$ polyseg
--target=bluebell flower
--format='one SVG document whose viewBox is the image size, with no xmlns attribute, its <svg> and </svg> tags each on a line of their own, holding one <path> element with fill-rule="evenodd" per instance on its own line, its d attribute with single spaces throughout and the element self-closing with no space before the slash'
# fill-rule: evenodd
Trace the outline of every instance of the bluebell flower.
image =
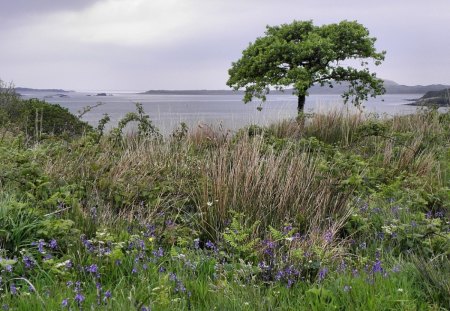
<svg viewBox="0 0 450 311">
<path fill-rule="evenodd" d="M 292 225 L 286 225 L 285 227 L 284 225 L 283 232 L 284 234 L 288 234 L 293 228 Z"/>
<path fill-rule="evenodd" d="M 54 250 L 58 247 L 57 241 L 55 239 L 51 239 L 53 240 L 50 240 L 49 245 L 50 248 Z"/>
<path fill-rule="evenodd" d="M 177 277 L 175 273 L 169 273 L 169 279 L 172 281 L 177 281 Z"/>
<path fill-rule="evenodd" d="M 67 260 L 65 263 L 65 268 L 67 269 L 71 269 L 73 266 L 73 262 L 71 260 Z"/>
<path fill-rule="evenodd" d="M 75 284 L 75 291 L 78 292 L 81 290 L 81 282 L 80 281 L 76 281 Z"/>
<path fill-rule="evenodd" d="M 327 231 L 326 231 L 324 235 L 324 239 L 327 243 L 331 243 L 333 240 L 333 235 L 331 231 L 329 230 Z"/>
<path fill-rule="evenodd" d="M 13 283 L 11 283 L 10 286 L 10 292 L 12 295 L 16 295 L 18 291 L 16 285 Z"/>
<path fill-rule="evenodd" d="M 31 258 L 27 256 L 23 256 L 23 263 L 24 263 L 26 268 L 28 269 L 32 269 L 34 267 L 35 263 L 32 258 Z"/>
<path fill-rule="evenodd" d="M 74 300 L 79 306 L 85 299 L 85 298 L 81 293 L 77 293 L 74 299 Z"/>
<path fill-rule="evenodd" d="M 45 252 L 44 247 L 46 244 L 44 240 L 42 239 L 41 239 L 37 242 L 33 242 L 32 244 L 33 246 L 37 246 L 38 250 L 41 254 L 44 254 Z"/>
<path fill-rule="evenodd" d="M 208 240 L 205 245 L 206 247 L 212 250 L 215 250 L 216 248 L 216 247 L 213 242 L 212 242 L 209 240 Z"/>
<path fill-rule="evenodd" d="M 328 272 L 328 268 L 325 267 L 323 268 L 319 271 L 318 278 L 319 282 L 320 282 L 325 279 L 326 276 Z"/>
<path fill-rule="evenodd" d="M 112 296 L 111 292 L 112 291 L 108 290 L 104 293 L 104 299 L 110 299 Z"/>
<path fill-rule="evenodd" d="M 379 260 L 377 260 L 374 264 L 372 268 L 372 272 L 375 273 L 379 272 L 379 273 L 383 272 L 383 267 L 382 269 L 381 261 Z"/>
<path fill-rule="evenodd" d="M 61 301 L 63 302 L 61 303 L 62 307 L 67 307 L 68 305 L 68 298 L 65 299 Z"/>
<path fill-rule="evenodd" d="M 93 264 L 91 265 L 87 267 L 86 266 L 86 271 L 94 274 L 98 273 L 98 266 L 95 264 Z"/>
<path fill-rule="evenodd" d="M 164 250 L 160 247 L 157 249 L 159 250 L 153 251 L 153 255 L 158 258 L 163 257 L 164 255 Z"/>
</svg>

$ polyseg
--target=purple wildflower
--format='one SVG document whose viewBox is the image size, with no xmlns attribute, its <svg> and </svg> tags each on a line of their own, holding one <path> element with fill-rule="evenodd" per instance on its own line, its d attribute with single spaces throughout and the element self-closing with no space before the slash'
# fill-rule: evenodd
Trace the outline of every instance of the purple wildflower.
<svg viewBox="0 0 450 311">
<path fill-rule="evenodd" d="M 93 264 L 91 265 L 87 267 L 86 266 L 86 271 L 94 274 L 98 273 L 98 266 L 95 264 Z"/>
<path fill-rule="evenodd" d="M 324 239 L 327 243 L 331 243 L 333 240 L 333 235 L 331 231 L 329 230 L 327 231 L 326 231 L 324 235 Z"/>
<path fill-rule="evenodd" d="M 375 273 L 379 272 L 379 273 L 383 272 L 383 267 L 382 269 L 381 261 L 379 260 L 377 260 L 374 264 L 372 268 L 372 272 Z"/>
<path fill-rule="evenodd" d="M 81 283 L 82 282 L 78 281 L 76 282 L 75 283 L 75 292 L 80 292 L 81 288 Z"/>
<path fill-rule="evenodd" d="M 286 286 L 287 288 L 291 288 L 294 283 L 295 282 L 291 279 L 288 279 L 288 282 Z"/>
<path fill-rule="evenodd" d="M 323 268 L 319 271 L 318 278 L 319 282 L 320 282 L 325 279 L 326 276 L 328 272 L 328 268 L 325 267 Z"/>
<path fill-rule="evenodd" d="M 172 281 L 177 281 L 177 277 L 175 273 L 169 273 L 169 279 Z"/>
<path fill-rule="evenodd" d="M 338 271 L 339 272 L 345 272 L 347 268 L 347 265 L 344 260 L 342 260 L 339 266 Z"/>
<path fill-rule="evenodd" d="M 85 299 L 85 298 L 81 293 L 77 293 L 74 299 L 74 300 L 79 306 Z"/>
<path fill-rule="evenodd" d="M 278 271 L 275 277 L 275 280 L 279 281 L 283 278 L 284 274 L 284 272 L 282 271 Z"/>
<path fill-rule="evenodd" d="M 37 245 L 38 249 L 38 251 L 42 254 L 46 253 L 45 252 L 44 247 L 46 244 L 44 240 L 40 239 L 37 243 L 34 244 Z"/>
<path fill-rule="evenodd" d="M 49 245 L 50 248 L 54 250 L 58 247 L 57 241 L 55 239 L 51 239 L 53 240 L 50 240 Z"/>
<path fill-rule="evenodd" d="M 65 263 L 65 268 L 67 269 L 71 269 L 73 266 L 73 262 L 71 260 L 67 260 Z"/>
<path fill-rule="evenodd" d="M 15 284 L 13 282 L 10 286 L 10 292 L 12 295 L 16 295 L 17 293 L 17 288 Z"/>
<path fill-rule="evenodd" d="M 206 247 L 210 249 L 215 251 L 217 249 L 213 242 L 212 242 L 209 240 L 208 240 L 205 245 Z"/>
<path fill-rule="evenodd" d="M 11 273 L 13 270 L 13 269 L 12 265 L 7 265 L 5 268 L 7 272 Z"/>
<path fill-rule="evenodd" d="M 164 250 L 160 247 L 157 249 L 159 250 L 153 251 L 153 255 L 157 258 L 163 257 L 164 255 Z"/>
<path fill-rule="evenodd" d="M 265 245 L 264 254 L 265 254 L 269 256 L 269 257 L 273 257 L 274 255 L 274 250 L 276 246 L 276 243 L 270 240 L 267 240 L 263 241 L 263 243 L 264 247 Z"/>
<path fill-rule="evenodd" d="M 68 305 L 68 298 L 65 299 L 61 301 L 63 302 L 61 303 L 62 307 L 67 307 Z"/>
<path fill-rule="evenodd" d="M 109 299 L 112 297 L 111 291 L 109 290 L 107 290 L 104 294 L 104 300 Z"/>
<path fill-rule="evenodd" d="M 292 225 L 286 225 L 285 227 L 284 225 L 283 232 L 284 234 L 288 234 L 293 228 Z"/>
<path fill-rule="evenodd" d="M 28 257 L 29 256 L 24 256 L 23 259 L 23 263 L 24 263 L 26 268 L 28 269 L 32 269 L 33 268 L 35 264 L 32 258 Z"/>
</svg>

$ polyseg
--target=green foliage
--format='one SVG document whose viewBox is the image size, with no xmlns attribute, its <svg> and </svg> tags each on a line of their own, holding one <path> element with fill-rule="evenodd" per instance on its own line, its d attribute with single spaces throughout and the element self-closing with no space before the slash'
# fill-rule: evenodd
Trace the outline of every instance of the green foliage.
<svg viewBox="0 0 450 311">
<path fill-rule="evenodd" d="M 36 99 L 22 100 L 19 98 L 0 106 L 0 114 L 5 115 L 11 124 L 16 124 L 25 132 L 27 136 L 33 139 L 38 140 L 48 136 L 59 136 L 68 138 L 70 137 L 79 136 L 92 129 L 87 123 L 81 121 L 69 112 L 67 108 L 64 108 L 56 104 L 51 104 Z M 3 96 L 0 91 L 0 97 Z"/>
<path fill-rule="evenodd" d="M 257 221 L 250 225 L 247 223 L 245 215 L 243 213 L 239 213 L 232 211 L 232 219 L 229 227 L 225 228 L 223 235 L 224 240 L 230 248 L 230 253 L 236 254 L 240 258 L 246 261 L 253 261 L 257 257 L 256 246 L 259 242 L 259 238 L 254 237 L 256 229 L 260 222 Z"/>
<path fill-rule="evenodd" d="M 120 145 L 116 144 L 113 136 L 102 129 L 69 141 L 57 138 L 30 146 L 19 129 L 11 136 L 12 128 L 0 127 L 0 178 L 0 306 L 14 310 L 46 309 L 59 310 L 67 298 L 67 309 L 139 310 L 145 307 L 160 310 L 332 310 L 444 310 L 448 305 L 449 210 L 450 134 L 446 115 L 428 111 L 387 120 L 378 118 L 357 119 L 339 115 L 325 117 L 317 115 L 305 117 L 305 122 L 291 122 L 267 128 L 255 126 L 242 130 L 230 139 L 207 145 L 195 140 L 182 126 L 172 137 L 153 139 L 158 136 L 143 124 L 140 134 L 120 135 Z M 139 120 L 148 121 L 141 110 L 136 113 Z M 78 292 L 86 299 L 79 303 L 74 300 Z M 258 188 L 260 180 L 268 181 Z"/>
<path fill-rule="evenodd" d="M 37 232 L 43 228 L 43 215 L 37 211 L 31 209 L 25 204 L 16 201 L 14 198 L 3 195 L 0 199 L 0 249 L 6 250 L 10 255 L 17 254 L 24 248 L 29 248 L 32 242 L 36 241 L 40 236 Z"/>
<path fill-rule="evenodd" d="M 450 273 L 450 263 L 447 256 L 439 256 L 429 261 L 427 261 L 420 257 L 416 256 L 412 258 L 413 263 L 419 274 L 421 282 L 420 283 L 425 290 L 428 297 L 437 304 L 444 308 L 450 306 L 450 282 L 448 276 Z"/>
<path fill-rule="evenodd" d="M 374 45 L 376 39 L 369 36 L 369 31 L 362 25 L 356 22 L 343 21 L 337 24 L 331 24 L 320 26 L 315 26 L 312 21 L 295 21 L 291 23 L 272 27 L 268 26 L 264 37 L 259 37 L 244 50 L 240 59 L 232 64 L 227 85 L 236 89 L 245 88 L 244 102 L 249 102 L 255 97 L 265 101 L 271 87 L 281 90 L 292 85 L 295 94 L 302 98 L 306 95 L 309 88 L 315 84 L 332 86 L 333 81 L 339 83 L 345 81 L 349 82 L 349 89 L 342 95 L 346 103 L 351 97 L 355 104 L 359 104 L 370 96 L 374 97 L 384 92 L 383 81 L 377 78 L 375 74 L 368 71 L 368 59 L 373 59 L 376 66 L 384 59 L 385 52 L 377 52 Z M 349 59 L 357 59 L 360 63 L 362 68 L 344 67 L 340 63 Z M 299 99 L 299 109 L 303 109 L 302 104 Z"/>
<path fill-rule="evenodd" d="M 160 138 L 161 136 L 158 130 L 152 123 L 149 116 L 145 114 L 143 109 L 142 104 L 136 103 L 137 112 L 130 112 L 125 115 L 125 117 L 120 120 L 118 126 L 112 130 L 112 136 L 117 140 L 121 140 L 123 131 L 131 122 L 137 122 L 138 132 L 138 136 L 143 138 L 148 137 Z"/>
</svg>

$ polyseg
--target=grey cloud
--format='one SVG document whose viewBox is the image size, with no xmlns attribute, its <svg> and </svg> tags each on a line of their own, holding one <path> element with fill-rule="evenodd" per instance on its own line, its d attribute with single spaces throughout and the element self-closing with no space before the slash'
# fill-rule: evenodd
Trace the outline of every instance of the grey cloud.
<svg viewBox="0 0 450 311">
<path fill-rule="evenodd" d="M 60 38 L 49 40 L 48 35 L 37 32 L 30 38 L 21 37 L 25 32 L 16 30 L 25 26 L 27 32 L 33 26 L 24 16 L 61 11 L 81 11 L 98 2 L 91 0 L 29 0 L 0 0 L 0 41 L 9 42 L 0 52 L 1 79 L 8 81 L 13 80 L 19 85 L 33 87 L 58 87 L 72 89 L 100 89 L 201 88 L 226 88 L 227 71 L 232 61 L 236 60 L 248 43 L 264 33 L 266 24 L 275 25 L 296 20 L 312 19 L 318 24 L 334 22 L 344 19 L 357 20 L 367 26 L 378 39 L 377 46 L 389 52 L 382 66 L 376 68 L 379 76 L 407 84 L 450 83 L 450 45 L 447 39 L 450 32 L 450 3 L 446 0 L 436 0 L 431 4 L 416 0 L 403 1 L 381 0 L 372 2 L 349 0 L 342 1 L 328 0 L 307 1 L 303 0 L 250 0 L 246 1 L 228 0 L 179 0 L 190 5 L 201 3 L 199 18 L 186 27 L 178 30 L 170 44 L 162 44 L 158 41 L 150 46 L 137 46 L 121 44 L 120 40 L 104 42 Z M 20 22 L 5 22 L 4 16 L 9 16 L 10 21 L 22 18 Z"/>
<path fill-rule="evenodd" d="M 34 0 L 1 0 L 0 3 L 1 8 L 0 13 L 1 18 L 7 17 L 14 18 L 23 15 L 32 14 L 36 14 L 52 12 L 62 10 L 79 10 L 85 8 L 103 0 Z"/>
</svg>

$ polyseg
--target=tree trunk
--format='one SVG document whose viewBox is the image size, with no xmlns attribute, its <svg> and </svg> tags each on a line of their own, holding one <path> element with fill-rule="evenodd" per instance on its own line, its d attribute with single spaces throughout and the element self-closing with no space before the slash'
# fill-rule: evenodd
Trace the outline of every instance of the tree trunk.
<svg viewBox="0 0 450 311">
<path fill-rule="evenodd" d="M 306 96 L 304 95 L 298 95 L 298 105 L 297 109 L 299 114 L 302 113 L 303 113 L 305 104 Z"/>
</svg>

